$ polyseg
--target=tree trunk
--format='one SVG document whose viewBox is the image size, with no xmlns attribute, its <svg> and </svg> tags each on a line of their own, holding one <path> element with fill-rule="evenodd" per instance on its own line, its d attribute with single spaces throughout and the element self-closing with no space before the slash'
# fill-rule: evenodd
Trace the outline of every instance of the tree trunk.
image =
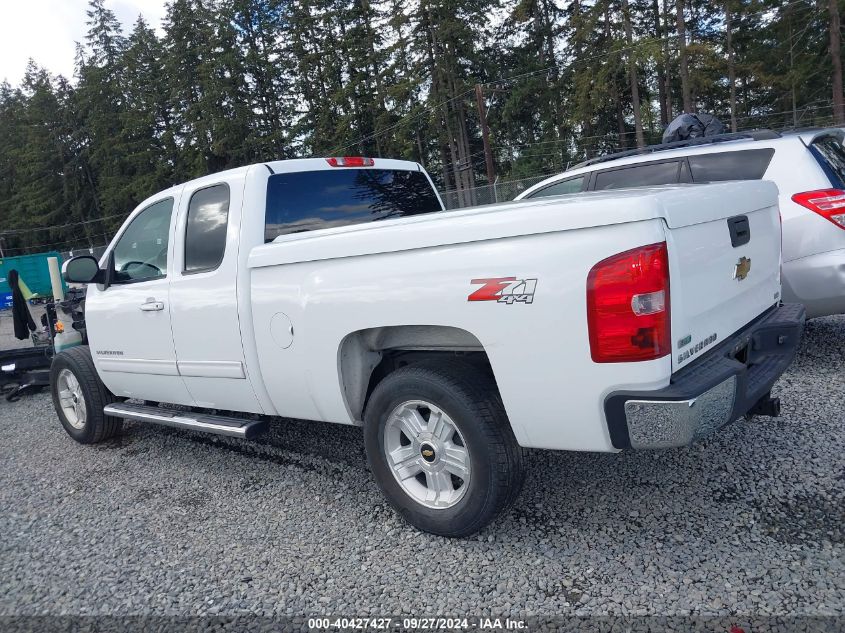
<svg viewBox="0 0 845 633">
<path fill-rule="evenodd" d="M 684 16 L 684 0 L 676 0 L 676 21 L 678 41 L 683 104 L 684 112 L 691 113 L 694 111 L 691 96 L 686 44 L 686 30 Z"/>
<path fill-rule="evenodd" d="M 838 0 L 829 0 L 829 14 L 830 52 L 833 71 L 832 75 L 833 93 L 833 117 L 835 125 L 841 125 L 845 124 L 845 104 L 843 101 L 843 75 L 841 53 L 840 17 L 839 13 Z"/>
<path fill-rule="evenodd" d="M 634 118 L 637 147 L 641 148 L 645 146 L 644 134 L 642 124 L 641 107 L 637 73 L 636 64 L 636 57 L 632 48 L 633 42 L 632 27 L 628 0 L 622 0 L 623 17 L 627 48 L 628 48 L 628 69 Z"/>
<path fill-rule="evenodd" d="M 667 126 L 670 118 L 671 114 L 667 98 L 667 88 L 666 84 L 667 78 L 665 59 L 662 54 L 657 56 L 656 71 L 657 69 L 658 96 L 660 115 L 660 122 L 663 127 Z M 654 30 L 659 41 L 664 38 L 663 26 L 660 17 L 660 8 L 658 0 L 653 0 L 652 7 Z"/>
<path fill-rule="evenodd" d="M 375 84 L 375 103 L 377 107 L 372 108 L 370 115 L 373 132 L 377 132 L 378 118 L 380 114 L 387 111 L 387 107 L 382 79 L 383 72 L 378 63 L 379 59 L 374 28 L 372 22 L 373 16 L 369 0 L 361 0 L 362 18 L 370 52 L 370 67 Z M 377 155 L 383 156 L 379 134 L 375 138 Z M 387 137 L 386 142 L 390 144 L 390 137 Z M 366 83 L 365 87 L 370 88 Z"/>
<path fill-rule="evenodd" d="M 792 125 L 793 129 L 798 127 L 797 98 L 795 73 L 794 66 L 794 50 L 795 46 L 793 43 L 789 49 L 789 70 L 791 101 Z M 793 42 L 792 17 L 790 13 L 789 20 L 789 42 Z"/>
<path fill-rule="evenodd" d="M 618 74 L 616 71 L 617 60 L 615 56 L 609 62 L 612 66 L 614 70 L 610 75 L 608 83 L 608 93 L 615 108 L 618 134 L 618 142 L 613 151 L 624 150 L 628 148 L 626 123 L 625 118 L 624 108 L 620 97 L 618 83 Z M 611 26 L 611 11 L 613 7 L 611 2 L 607 2 L 605 6 L 604 19 L 604 34 L 605 40 L 609 42 L 613 40 L 613 36 Z"/>
<path fill-rule="evenodd" d="M 728 67 L 730 98 L 730 108 L 731 132 L 737 132 L 736 99 L 736 81 L 734 55 L 732 45 L 732 33 L 731 10 L 730 3 L 726 2 L 725 7 L 726 29 L 726 38 Z"/>
<path fill-rule="evenodd" d="M 627 149 L 627 133 L 623 107 L 619 94 L 615 75 L 609 80 L 609 89 L 611 100 L 613 101 L 616 113 L 617 125 L 618 133 L 619 137 L 618 150 L 623 150 Z"/>
<path fill-rule="evenodd" d="M 670 22 L 670 17 L 669 0 L 662 0 L 663 30 L 663 64 L 665 73 L 664 78 L 666 101 L 666 107 L 667 123 L 673 119 L 673 105 L 672 82 L 670 75 L 671 63 L 670 46 L 669 42 Z"/>
<path fill-rule="evenodd" d="M 576 87 L 576 98 L 578 102 L 581 115 L 581 132 L 583 144 L 583 150 L 587 159 L 593 158 L 592 145 L 592 123 L 589 111 L 589 94 L 587 90 L 577 87 L 579 77 L 575 74 L 573 81 Z M 572 19 L 575 31 L 573 37 L 573 45 L 575 53 L 575 59 L 578 60 L 583 57 L 583 41 L 579 31 L 583 26 L 581 23 L 581 6 L 579 0 L 574 0 L 572 14 Z"/>
<path fill-rule="evenodd" d="M 444 189 L 448 191 L 453 184 L 456 190 L 459 186 L 457 180 L 453 181 L 451 177 L 450 162 L 446 150 L 453 150 L 447 129 L 448 119 L 448 113 L 438 106 L 434 111 L 434 115 L 439 123 L 438 130 L 438 143 L 441 162 L 441 170 Z M 425 23 L 421 27 L 425 35 L 426 45 L 425 51 L 432 83 L 431 90 L 431 101 L 438 104 L 442 98 L 435 54 L 434 50 L 435 46 L 433 28 L 431 21 L 430 7 L 425 6 L 421 12 Z"/>
</svg>

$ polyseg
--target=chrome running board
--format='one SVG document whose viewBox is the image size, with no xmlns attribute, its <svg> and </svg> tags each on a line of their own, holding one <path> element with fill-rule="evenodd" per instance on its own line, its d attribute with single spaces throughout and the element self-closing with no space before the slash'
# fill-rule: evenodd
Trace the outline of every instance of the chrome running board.
<svg viewBox="0 0 845 633">
<path fill-rule="evenodd" d="M 262 420 L 253 420 L 167 409 L 155 406 L 149 406 L 126 403 L 114 403 L 103 407 L 106 415 L 135 421 L 152 423 L 171 427 L 204 432 L 227 436 L 250 439 L 266 429 L 266 422 Z"/>
</svg>

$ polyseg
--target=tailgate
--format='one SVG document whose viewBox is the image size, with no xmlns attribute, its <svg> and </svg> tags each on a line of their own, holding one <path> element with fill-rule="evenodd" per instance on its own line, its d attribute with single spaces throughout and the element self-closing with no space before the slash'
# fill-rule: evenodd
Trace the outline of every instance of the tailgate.
<svg viewBox="0 0 845 633">
<path fill-rule="evenodd" d="M 776 188 L 772 183 L 757 181 L 723 183 L 678 190 L 676 199 L 663 198 L 667 232 L 667 242 L 669 258 L 673 371 L 677 371 L 714 347 L 778 302 L 780 297 L 781 231 Z"/>
</svg>

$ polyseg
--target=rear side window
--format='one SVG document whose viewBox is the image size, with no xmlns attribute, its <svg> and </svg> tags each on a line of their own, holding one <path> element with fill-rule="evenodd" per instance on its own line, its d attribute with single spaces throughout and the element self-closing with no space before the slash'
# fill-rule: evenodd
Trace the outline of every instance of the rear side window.
<svg viewBox="0 0 845 633">
<path fill-rule="evenodd" d="M 269 176 L 265 220 L 265 243 L 281 235 L 434 212 L 443 210 L 427 175 L 419 171 L 335 168 L 326 170 L 277 174 Z"/>
<path fill-rule="evenodd" d="M 216 269 L 222 261 L 225 250 L 229 203 L 229 187 L 225 184 L 221 184 L 199 190 L 192 195 L 188 210 L 185 240 L 185 260 L 184 271 L 188 273 L 201 272 Z"/>
<path fill-rule="evenodd" d="M 671 161 L 669 162 L 647 163 L 629 167 L 598 172 L 596 173 L 594 189 L 601 190 L 648 186 L 678 183 L 681 161 Z"/>
<path fill-rule="evenodd" d="M 557 182 L 533 193 L 527 198 L 535 198 L 559 195 L 574 193 L 582 191 L 585 178 L 584 176 L 580 176 Z"/>
<path fill-rule="evenodd" d="M 697 154 L 688 156 L 693 182 L 712 182 L 734 180 L 757 180 L 762 178 L 766 171 L 774 153 L 774 148 L 762 148 L 760 149 L 715 153 Z"/>
<path fill-rule="evenodd" d="M 837 187 L 841 187 L 845 186 L 845 149 L 839 139 L 833 136 L 827 136 L 813 142 L 810 146 L 811 151 L 827 174 L 831 181 L 831 185 Z"/>
</svg>

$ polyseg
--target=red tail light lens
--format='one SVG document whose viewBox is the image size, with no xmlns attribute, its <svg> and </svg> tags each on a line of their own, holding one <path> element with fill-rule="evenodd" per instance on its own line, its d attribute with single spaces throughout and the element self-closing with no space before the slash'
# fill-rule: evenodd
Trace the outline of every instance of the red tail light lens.
<svg viewBox="0 0 845 633">
<path fill-rule="evenodd" d="M 587 310 L 591 355 L 595 363 L 644 361 L 662 357 L 671 351 L 669 278 L 668 259 L 666 242 L 636 248 L 613 256 L 598 263 L 590 270 L 587 280 Z"/>
<path fill-rule="evenodd" d="M 845 229 L 845 191 L 838 189 L 826 189 L 821 190 L 799 193 L 792 196 L 793 201 L 815 212 L 833 223 L 840 228 Z"/>
<path fill-rule="evenodd" d="M 366 157 L 348 157 L 338 157 L 326 158 L 326 160 L 330 166 L 337 167 L 369 167 L 374 166 L 374 159 Z"/>
</svg>

